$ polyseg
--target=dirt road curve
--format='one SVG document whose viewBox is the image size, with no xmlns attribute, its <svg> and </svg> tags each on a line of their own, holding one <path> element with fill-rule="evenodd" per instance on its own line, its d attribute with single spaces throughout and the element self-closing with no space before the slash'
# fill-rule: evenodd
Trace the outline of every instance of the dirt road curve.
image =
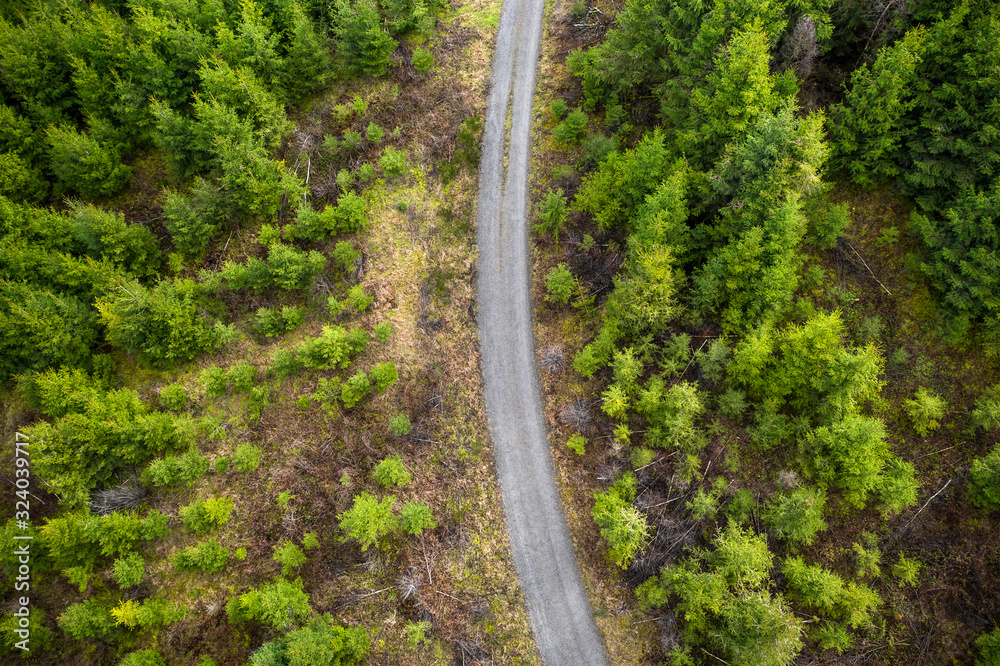
<svg viewBox="0 0 1000 666">
<path fill-rule="evenodd" d="M 512 550 L 521 588 L 526 597 L 531 624 L 544 665 L 606 665 L 604 651 L 585 592 L 559 498 L 550 457 L 535 366 L 529 287 L 527 220 L 527 174 L 533 89 L 545 0 L 504 0 L 496 43 L 480 163 L 477 221 L 479 253 L 478 289 L 481 360 L 487 409 Z"/>
</svg>

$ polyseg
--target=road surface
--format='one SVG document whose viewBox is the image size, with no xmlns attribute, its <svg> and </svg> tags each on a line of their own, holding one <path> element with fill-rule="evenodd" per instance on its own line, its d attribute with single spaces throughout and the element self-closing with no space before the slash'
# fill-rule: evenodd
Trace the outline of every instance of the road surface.
<svg viewBox="0 0 1000 666">
<path fill-rule="evenodd" d="M 515 566 L 542 662 L 546 665 L 605 666 L 607 662 L 579 570 L 558 493 L 549 450 L 536 371 L 529 290 L 529 250 L 527 230 L 527 175 L 534 82 L 545 0 L 504 0 L 498 29 L 480 160 L 477 224 L 479 254 L 478 294 L 481 358 L 486 404 L 503 502 Z"/>
</svg>

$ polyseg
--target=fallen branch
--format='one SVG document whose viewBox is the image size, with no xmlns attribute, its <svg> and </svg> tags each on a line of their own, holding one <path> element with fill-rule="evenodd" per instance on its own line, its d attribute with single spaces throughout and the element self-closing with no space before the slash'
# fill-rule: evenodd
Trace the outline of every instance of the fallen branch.
<svg viewBox="0 0 1000 666">
<path fill-rule="evenodd" d="M 900 530 L 900 532 L 904 531 L 919 515 L 926 507 L 930 502 L 948 487 L 952 481 L 952 479 L 949 479 L 944 486 L 940 489 L 926 501 L 923 505 L 905 525 Z"/>
<path fill-rule="evenodd" d="M 879 281 L 872 270 L 868 265 L 863 258 L 851 244 L 845 240 L 846 244 L 851 248 L 861 261 L 865 268 L 869 270 L 869 272 L 874 280 L 878 283 L 889 296 L 892 296 L 891 292 Z"/>
</svg>

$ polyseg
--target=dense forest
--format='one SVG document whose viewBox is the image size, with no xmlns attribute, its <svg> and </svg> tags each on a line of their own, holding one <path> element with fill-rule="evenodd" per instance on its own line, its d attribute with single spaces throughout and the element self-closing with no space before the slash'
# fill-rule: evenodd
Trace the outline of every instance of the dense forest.
<svg viewBox="0 0 1000 666">
<path fill-rule="evenodd" d="M 30 542 L 30 575 L 14 546 L 3 546 L 2 655 L 38 663 L 171 664 L 531 663 L 536 660 L 502 532 L 475 363 L 473 200 L 486 73 L 499 4 L 409 0 L 17 0 L 0 6 L 0 385 L 3 414 L 4 543 Z M 548 6 L 536 119 L 536 312 L 554 450 L 585 570 L 604 636 L 614 663 L 785 665 L 795 663 L 1000 663 L 1000 579 L 996 538 L 1000 505 L 1000 184 L 1000 6 L 990 1 L 670 0 L 584 3 Z"/>
<path fill-rule="evenodd" d="M 536 219 L 543 257 L 537 292 L 549 302 L 540 360 L 564 446 L 564 478 L 595 464 L 600 474 L 589 498 L 577 498 L 599 529 L 604 559 L 616 565 L 654 628 L 635 635 L 621 629 L 615 649 L 634 658 L 625 643 L 643 635 L 642 658 L 669 664 L 914 663 L 999 663 L 1000 645 L 996 536 L 1000 461 L 997 368 L 998 167 L 1000 163 L 1000 6 L 992 2 L 631 1 L 614 15 L 580 2 L 564 7 L 551 71 L 568 70 L 542 112 L 550 173 L 534 179 L 540 192 Z"/>
</svg>

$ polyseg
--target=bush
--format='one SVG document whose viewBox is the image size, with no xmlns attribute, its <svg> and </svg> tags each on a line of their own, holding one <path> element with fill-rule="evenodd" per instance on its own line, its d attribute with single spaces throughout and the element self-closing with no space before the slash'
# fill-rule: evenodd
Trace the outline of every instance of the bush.
<svg viewBox="0 0 1000 666">
<path fill-rule="evenodd" d="M 989 430 L 993 430 L 1000 429 L 1000 385 L 986 388 L 981 396 L 975 401 L 975 408 L 972 413 L 972 423 L 977 427 Z"/>
<path fill-rule="evenodd" d="M 373 471 L 372 476 L 373 480 L 385 489 L 393 485 L 401 487 L 406 486 L 411 480 L 411 474 L 406 469 L 400 457 L 398 456 L 391 456 L 380 461 Z"/>
<path fill-rule="evenodd" d="M 1000 444 L 996 444 L 990 453 L 982 457 L 974 459 L 970 471 L 971 475 L 970 486 L 971 498 L 974 505 L 988 511 L 994 511 L 1000 509 Z"/>
<path fill-rule="evenodd" d="M 394 362 L 390 361 L 379 363 L 370 370 L 369 376 L 374 385 L 375 390 L 380 393 L 384 393 L 386 389 L 396 383 L 398 379 L 398 374 L 396 370 Z"/>
<path fill-rule="evenodd" d="M 254 472 L 258 467 L 262 457 L 262 450 L 258 447 L 249 443 L 244 443 L 237 446 L 232 456 L 233 464 L 238 471 L 245 473 Z"/>
<path fill-rule="evenodd" d="M 399 519 L 391 512 L 395 501 L 395 496 L 389 496 L 380 501 L 365 491 L 354 497 L 352 508 L 338 515 L 339 524 L 349 538 L 357 540 L 361 546 L 362 551 L 367 550 L 370 546 L 375 545 L 396 529 Z"/>
<path fill-rule="evenodd" d="M 346 408 L 351 408 L 366 397 L 371 392 L 372 388 L 371 382 L 368 376 L 363 371 L 357 373 L 347 380 L 342 386 L 341 400 Z"/>
<path fill-rule="evenodd" d="M 199 453 L 195 448 L 182 455 L 166 457 L 152 462 L 143 472 L 141 476 L 143 482 L 159 487 L 177 485 L 181 483 L 186 483 L 190 486 L 208 470 L 209 464 L 208 458 Z"/>
<path fill-rule="evenodd" d="M 91 135 L 80 133 L 68 126 L 57 127 L 53 125 L 48 128 L 46 135 L 50 147 L 49 156 L 53 173 L 69 187 L 92 199 L 115 195 L 125 187 L 131 177 L 131 168 L 121 163 L 121 156 L 119 150 L 109 143 L 99 141 Z"/>
<path fill-rule="evenodd" d="M 374 338 L 380 343 L 384 343 L 388 341 L 393 333 L 393 328 L 391 324 L 387 322 L 380 322 L 374 326 Z"/>
<path fill-rule="evenodd" d="M 363 289 L 359 284 L 349 289 L 347 298 L 350 305 L 355 311 L 361 313 L 366 311 L 373 301 L 373 297 L 365 293 Z"/>
<path fill-rule="evenodd" d="M 307 550 L 312 550 L 319 547 L 320 543 L 318 537 L 316 533 L 311 532 L 303 535 L 302 542 L 302 546 Z"/>
<path fill-rule="evenodd" d="M 70 605 L 59 617 L 57 621 L 59 627 L 72 638 L 79 640 L 104 638 L 113 632 L 115 628 L 115 622 L 108 608 L 101 606 L 92 598 L 83 602 Z"/>
<path fill-rule="evenodd" d="M 228 383 L 228 379 L 226 371 L 222 368 L 212 365 L 202 373 L 202 380 L 205 386 L 206 397 L 215 397 L 225 394 Z"/>
<path fill-rule="evenodd" d="M 344 273 L 349 273 L 355 270 L 357 263 L 362 257 L 361 251 L 354 249 L 350 242 L 344 241 L 339 241 L 336 245 L 333 254 L 334 259 L 336 263 Z"/>
<path fill-rule="evenodd" d="M 166 662 L 163 658 L 157 651 L 150 649 L 144 649 L 131 652 L 118 662 L 117 666 L 166 666 Z"/>
<path fill-rule="evenodd" d="M 558 98 L 550 102 L 550 111 L 555 119 L 560 120 L 565 116 L 568 110 L 568 106 L 565 100 Z"/>
<path fill-rule="evenodd" d="M 285 306 L 280 311 L 267 308 L 261 308 L 256 311 L 254 328 L 261 334 L 267 337 L 274 337 L 300 326 L 304 319 L 301 308 L 290 306 Z"/>
<path fill-rule="evenodd" d="M 294 568 L 299 567 L 307 561 L 307 557 L 302 551 L 300 547 L 287 540 L 281 544 L 274 547 L 274 553 L 272 559 L 282 564 L 282 575 L 288 576 Z"/>
<path fill-rule="evenodd" d="M 597 164 L 601 163 L 609 154 L 617 150 L 618 144 L 615 138 L 596 133 L 589 136 L 584 143 L 584 157 L 585 161 Z"/>
<path fill-rule="evenodd" d="M 567 444 L 568 448 L 579 455 L 585 455 L 585 446 L 587 442 L 586 438 L 579 433 L 575 433 L 568 438 Z"/>
<path fill-rule="evenodd" d="M 636 481 L 632 473 L 625 473 L 606 491 L 596 493 L 592 515 L 595 521 L 601 528 L 601 533 L 610 547 L 608 557 L 623 569 L 627 568 L 636 554 L 646 543 L 649 537 L 649 526 L 644 516 L 630 503 L 635 499 Z"/>
<path fill-rule="evenodd" d="M 436 528 L 437 524 L 430 509 L 426 504 L 418 502 L 406 502 L 400 510 L 399 521 L 399 527 L 404 534 L 415 535 L 419 535 L 426 529 L 431 529 Z"/>
<path fill-rule="evenodd" d="M 241 362 L 231 367 L 227 374 L 227 378 L 235 390 L 245 392 L 249 391 L 254 388 L 257 372 L 256 368 L 252 365 L 246 362 Z"/>
<path fill-rule="evenodd" d="M 577 281 L 569 269 L 566 264 L 560 264 L 549 272 L 546 285 L 547 293 L 546 299 L 563 304 L 567 304 L 577 288 Z"/>
<path fill-rule="evenodd" d="M 817 533 L 826 529 L 827 525 L 822 517 L 826 497 L 822 490 L 809 487 L 802 487 L 780 495 L 768 504 L 763 514 L 764 521 L 777 537 L 788 540 L 796 544 L 811 545 Z"/>
<path fill-rule="evenodd" d="M 917 388 L 915 399 L 904 401 L 904 407 L 910 417 L 916 431 L 921 437 L 939 426 L 939 420 L 945 416 L 947 404 L 943 398 L 925 388 Z"/>
<path fill-rule="evenodd" d="M 257 589 L 252 588 L 242 595 L 232 598 L 227 604 L 227 614 L 232 622 L 257 621 L 278 631 L 287 630 L 287 627 L 305 619 L 311 614 L 308 595 L 302 590 L 302 580 L 291 582 L 285 579 L 277 579 L 272 583 L 264 585 Z"/>
<path fill-rule="evenodd" d="M 352 666 L 363 663 L 369 652 L 370 640 L 366 631 L 361 627 L 355 628 L 337 626 L 329 613 L 311 619 L 306 626 L 289 632 L 285 637 L 265 644 L 253 655 L 250 662 L 252 666 Z"/>
<path fill-rule="evenodd" d="M 568 114 L 565 120 L 553 129 L 553 137 L 556 142 L 563 144 L 573 144 L 578 143 L 583 136 L 589 119 L 584 111 L 578 110 L 574 110 Z"/>
<path fill-rule="evenodd" d="M 389 429 L 392 434 L 398 437 L 405 436 L 413 429 L 409 419 L 406 414 L 400 413 L 390 419 L 389 425 Z"/>
<path fill-rule="evenodd" d="M 185 530 L 200 533 L 204 533 L 220 527 L 228 522 L 234 505 L 233 499 L 226 497 L 216 497 L 203 500 L 199 500 L 189 505 L 181 507 L 179 511 Z"/>
<path fill-rule="evenodd" d="M 981 634 L 976 640 L 975 644 L 980 651 L 979 658 L 975 661 L 975 666 L 996 666 L 1000 661 L 1000 628 L 995 627 L 992 631 Z"/>
<path fill-rule="evenodd" d="M 173 384 L 165 387 L 161 390 L 159 398 L 162 407 L 171 411 L 178 412 L 183 410 L 187 405 L 188 395 L 185 389 L 181 385 Z"/>
<path fill-rule="evenodd" d="M 379 164 L 385 176 L 390 178 L 401 174 L 406 170 L 407 164 L 407 156 L 405 150 L 398 150 L 389 146 L 386 147 L 380 160 Z"/>
<path fill-rule="evenodd" d="M 220 190 L 199 177 L 189 195 L 171 191 L 167 194 L 163 209 L 165 220 L 164 225 L 169 233 L 174 244 L 181 251 L 190 254 L 196 254 L 203 251 L 218 231 L 222 217 Z"/>
<path fill-rule="evenodd" d="M 899 580 L 899 586 L 902 587 L 908 585 L 915 587 L 917 586 L 919 573 L 922 566 L 920 562 L 914 559 L 907 558 L 901 553 L 899 560 L 893 567 L 892 572 Z"/>
<path fill-rule="evenodd" d="M 125 557 L 121 558 L 115 560 L 113 566 L 113 576 L 119 588 L 124 589 L 138 585 L 143 577 L 145 564 L 143 559 L 138 553 L 131 553 Z"/>
<path fill-rule="evenodd" d="M 814 233 L 816 246 L 820 249 L 829 249 L 833 248 L 849 223 L 850 217 L 848 205 L 842 204 L 830 208 L 825 215 L 814 220 Z"/>
<path fill-rule="evenodd" d="M 214 572 L 222 570 L 227 565 L 230 558 L 228 549 L 213 538 L 197 544 L 177 553 L 173 557 L 173 565 L 180 570 L 197 570 L 207 572 Z"/>
<path fill-rule="evenodd" d="M 418 48 L 414 50 L 412 58 L 412 64 L 417 71 L 426 72 L 434 65 L 434 56 L 427 50 L 422 48 Z"/>
<path fill-rule="evenodd" d="M 381 141 L 384 136 L 384 132 L 381 127 L 371 121 L 368 126 L 366 132 L 366 138 L 373 143 L 377 143 Z"/>
<path fill-rule="evenodd" d="M 550 190 L 540 208 L 539 215 L 541 222 L 534 227 L 540 233 L 550 233 L 556 241 L 564 230 L 568 216 L 566 196 L 561 188 L 554 192 Z"/>
</svg>

